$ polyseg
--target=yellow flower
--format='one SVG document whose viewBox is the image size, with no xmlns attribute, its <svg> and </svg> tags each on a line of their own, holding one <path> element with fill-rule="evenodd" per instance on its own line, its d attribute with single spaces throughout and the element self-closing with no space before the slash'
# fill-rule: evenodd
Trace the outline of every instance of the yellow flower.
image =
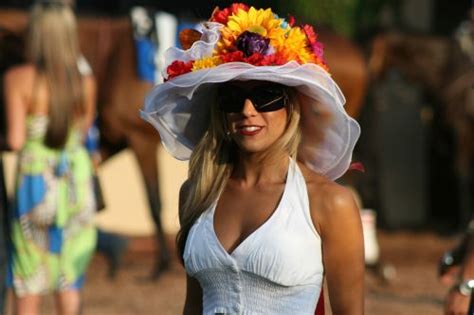
<svg viewBox="0 0 474 315">
<path fill-rule="evenodd" d="M 195 60 L 193 64 L 192 71 L 196 71 L 201 69 L 210 68 L 214 67 L 222 63 L 221 59 L 217 56 L 212 56 L 214 57 L 208 57 L 201 59 Z"/>
<path fill-rule="evenodd" d="M 287 33 L 287 37 L 283 41 L 278 47 L 280 47 L 280 52 L 289 60 L 295 60 L 301 63 L 315 62 L 315 58 L 311 51 L 308 48 L 307 39 L 305 33 L 298 27 L 294 27 Z"/>
<path fill-rule="evenodd" d="M 230 16 L 226 26 L 221 31 L 221 38 L 218 44 L 218 51 L 225 52 L 234 45 L 239 35 L 246 31 L 257 33 L 265 37 L 270 39 L 270 45 L 276 44 L 281 41 L 287 31 L 281 27 L 283 19 L 276 18 L 271 9 L 260 9 L 258 10 L 252 7 L 247 12 L 241 9 L 231 16 Z"/>
</svg>

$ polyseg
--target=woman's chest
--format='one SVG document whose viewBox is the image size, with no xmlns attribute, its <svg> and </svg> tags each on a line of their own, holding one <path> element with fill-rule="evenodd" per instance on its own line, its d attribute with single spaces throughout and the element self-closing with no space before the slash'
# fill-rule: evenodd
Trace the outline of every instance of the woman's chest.
<svg viewBox="0 0 474 315">
<path fill-rule="evenodd" d="M 239 194 L 235 192 L 227 192 L 222 195 L 214 211 L 213 220 L 214 230 L 219 241 L 227 252 L 232 252 L 235 247 L 267 222 L 276 211 L 280 203 L 283 188 L 278 187 L 275 189 L 270 189 L 263 191 L 254 191 L 243 194 Z"/>
<path fill-rule="evenodd" d="M 211 272 L 229 267 L 242 272 L 248 272 L 283 285 L 293 285 L 309 283 L 322 274 L 323 270 L 321 255 L 321 243 L 319 238 L 301 217 L 294 213 L 290 214 L 293 209 L 286 203 L 262 225 L 240 242 L 233 250 L 228 252 L 218 238 L 212 224 L 212 212 L 205 213 L 201 221 L 192 228 L 187 241 L 184 258 L 186 268 L 189 274 Z"/>
</svg>

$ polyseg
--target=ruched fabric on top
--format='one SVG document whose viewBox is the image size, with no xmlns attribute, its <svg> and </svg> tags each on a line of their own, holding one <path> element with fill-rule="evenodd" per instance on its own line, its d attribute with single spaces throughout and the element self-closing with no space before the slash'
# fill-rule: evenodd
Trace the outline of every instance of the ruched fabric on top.
<svg viewBox="0 0 474 315">
<path fill-rule="evenodd" d="M 199 218 L 191 229 L 187 240 L 183 257 L 187 273 L 198 280 L 203 290 L 203 314 L 228 313 L 239 314 L 314 314 L 323 281 L 323 269 L 321 253 L 321 240 L 311 220 L 307 190 L 304 178 L 296 162 L 292 160 L 289 167 L 286 184 L 281 200 L 271 217 L 249 236 L 230 254 L 225 251 L 215 234 L 213 220 L 217 201 Z"/>
</svg>

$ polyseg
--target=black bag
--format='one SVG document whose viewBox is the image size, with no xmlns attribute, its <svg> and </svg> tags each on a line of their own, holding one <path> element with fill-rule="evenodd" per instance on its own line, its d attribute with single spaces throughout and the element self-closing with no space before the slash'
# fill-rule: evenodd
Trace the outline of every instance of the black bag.
<svg viewBox="0 0 474 315">
<path fill-rule="evenodd" d="M 93 188 L 96 205 L 96 211 L 99 212 L 105 209 L 106 206 L 105 203 L 102 191 L 102 187 L 99 178 L 97 174 L 93 174 Z"/>
</svg>

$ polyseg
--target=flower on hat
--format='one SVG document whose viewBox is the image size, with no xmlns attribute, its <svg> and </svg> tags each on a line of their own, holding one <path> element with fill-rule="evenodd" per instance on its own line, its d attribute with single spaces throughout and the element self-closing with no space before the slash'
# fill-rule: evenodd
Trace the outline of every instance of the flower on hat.
<svg viewBox="0 0 474 315">
<path fill-rule="evenodd" d="M 290 15 L 289 22 L 273 13 L 271 9 L 257 9 L 241 3 L 235 3 L 224 9 L 215 8 L 209 22 L 221 24 L 214 48 L 205 55 L 190 61 L 172 62 L 167 69 L 168 79 L 193 71 L 219 66 L 220 64 L 232 62 L 243 62 L 258 66 L 274 66 L 286 64 L 291 61 L 295 61 L 300 64 L 311 63 L 318 65 L 329 73 L 329 70 L 323 58 L 323 45 L 318 41 L 318 37 L 311 25 L 295 26 L 295 19 Z M 199 41 L 205 41 L 205 35 Z"/>
<path fill-rule="evenodd" d="M 252 32 L 248 31 L 244 31 L 238 38 L 236 42 L 236 46 L 238 50 L 243 52 L 246 57 L 250 56 L 255 53 L 265 54 L 269 48 L 269 44 L 270 40 L 257 33 Z"/>
<path fill-rule="evenodd" d="M 312 26 L 305 24 L 307 25 L 303 25 L 302 29 L 307 37 L 310 44 L 310 46 L 314 54 L 321 60 L 323 60 L 323 44 L 317 40 L 318 35 L 315 32 Z"/>
<path fill-rule="evenodd" d="M 196 71 L 202 69 L 211 68 L 216 66 L 222 63 L 222 61 L 220 57 L 218 56 L 212 56 L 210 57 L 204 58 L 194 61 L 192 65 L 192 71 Z"/>
<path fill-rule="evenodd" d="M 307 38 L 305 34 L 301 29 L 297 27 L 293 27 L 287 34 L 287 36 L 283 39 L 282 46 L 285 49 L 281 49 L 282 55 L 286 56 L 287 60 L 295 60 L 299 63 L 302 64 L 311 62 L 316 63 L 315 57 L 311 52 L 308 47 Z"/>
<path fill-rule="evenodd" d="M 231 15 L 237 13 L 237 10 L 240 9 L 247 11 L 248 11 L 249 7 L 247 5 L 240 3 L 234 3 L 229 7 L 222 10 L 220 10 L 217 6 L 215 9 L 210 19 L 211 22 L 215 22 L 223 24 L 227 24 L 228 19 L 229 15 Z"/>
<path fill-rule="evenodd" d="M 221 39 L 218 43 L 218 51 L 226 51 L 235 49 L 235 43 L 239 37 L 245 32 L 250 32 L 261 36 L 267 39 L 269 39 L 271 44 L 276 44 L 277 41 L 285 36 L 286 30 L 281 28 L 282 20 L 275 16 L 270 8 L 265 10 L 261 9 L 258 10 L 251 6 L 247 11 L 239 8 L 236 13 L 229 16 L 227 22 L 221 31 Z"/>
<path fill-rule="evenodd" d="M 193 66 L 193 62 L 192 61 L 184 62 L 179 60 L 175 60 L 167 69 L 168 79 L 187 73 L 191 71 Z"/>
</svg>

